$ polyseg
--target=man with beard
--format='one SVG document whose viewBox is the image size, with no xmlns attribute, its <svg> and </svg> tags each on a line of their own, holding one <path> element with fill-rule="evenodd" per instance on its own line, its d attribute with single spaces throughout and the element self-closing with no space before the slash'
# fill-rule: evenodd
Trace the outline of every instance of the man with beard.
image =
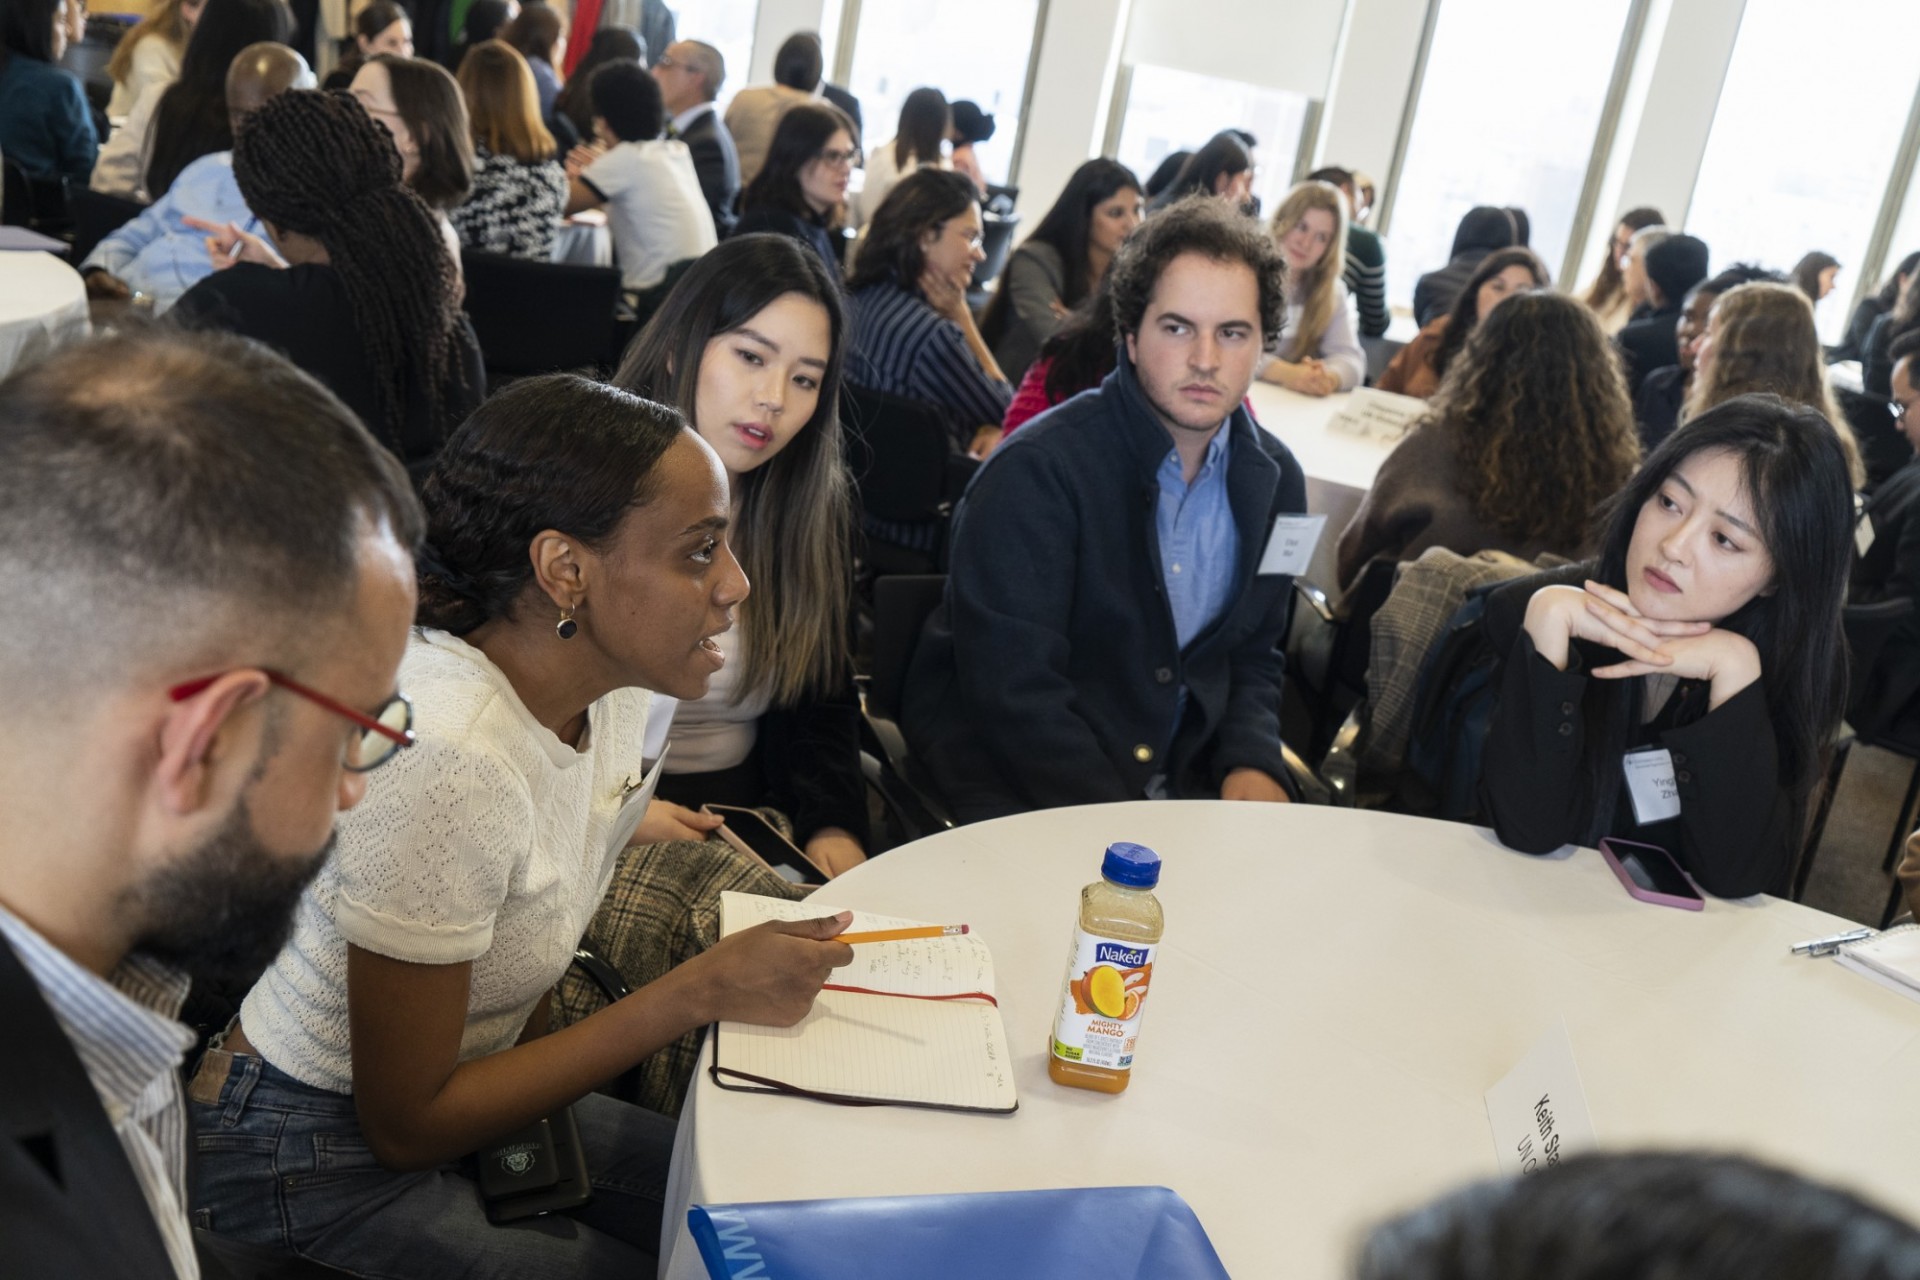
<svg viewBox="0 0 1920 1280">
<path fill-rule="evenodd" d="M 185 1204 L 186 1115 L 176 1069 L 194 1037 L 176 1020 L 191 975 L 242 983 L 267 964 L 287 936 L 294 903 L 330 848 L 335 817 L 365 794 L 365 772 L 408 742 L 409 705 L 393 689 L 415 602 L 411 555 L 422 521 L 403 470 L 332 394 L 265 349 L 231 338 L 157 331 L 80 345 L 0 384 L 0 692 L 0 1022 L 9 1032 L 0 1063 L 0 1228 L 9 1276 L 195 1277 L 200 1273 Z"/>
</svg>

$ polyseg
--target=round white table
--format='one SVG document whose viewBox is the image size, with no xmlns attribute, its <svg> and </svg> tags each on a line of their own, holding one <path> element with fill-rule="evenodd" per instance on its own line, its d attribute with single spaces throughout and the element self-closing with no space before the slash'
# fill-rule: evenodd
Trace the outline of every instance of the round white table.
<svg viewBox="0 0 1920 1280">
<path fill-rule="evenodd" d="M 1193 1206 L 1232 1275 L 1338 1277 L 1360 1232 L 1381 1216 L 1498 1169 L 1483 1094 L 1564 1017 L 1601 1146 L 1687 1146 L 1742 1150 L 1857 1189 L 1920 1218 L 1920 1159 L 1902 1118 L 1906 1080 L 1920 1075 L 1920 1006 L 1826 961 L 1790 956 L 1791 943 L 1843 930 L 1849 923 L 1785 900 L 1709 901 L 1699 914 L 1631 900 L 1595 851 L 1538 859 L 1506 851 L 1485 830 L 1357 810 L 1212 802 L 1143 802 L 1039 812 L 956 830 L 890 852 L 818 891 L 820 902 L 939 922 L 968 922 L 991 946 L 1002 1012 L 1017 1056 L 1020 1109 L 1010 1116 L 837 1106 L 795 1098 L 719 1091 L 702 1070 L 682 1116 L 669 1193 L 662 1275 L 687 1280 L 705 1274 L 684 1225 L 688 1204 L 1147 1183 L 1169 1185 Z M 1106 842 L 1140 840 L 1161 852 L 1167 926 L 1130 1090 L 1112 1097 L 1058 1087 L 1047 1078 L 1045 1051 L 1080 886 L 1096 877 Z"/>
<path fill-rule="evenodd" d="M 48 252 L 39 251 L 0 251 L 0 378 L 23 365 L 34 362 L 63 345 L 85 339 L 91 331 L 85 287 L 77 271 Z"/>
<path fill-rule="evenodd" d="M 1328 423 L 1350 400 L 1351 392 L 1313 398 L 1257 379 L 1248 394 L 1260 425 L 1290 448 L 1306 475 L 1308 512 L 1329 516 L 1306 577 L 1334 598 L 1339 595 L 1335 571 L 1337 541 L 1372 486 L 1379 467 L 1395 444 L 1328 430 Z"/>
</svg>

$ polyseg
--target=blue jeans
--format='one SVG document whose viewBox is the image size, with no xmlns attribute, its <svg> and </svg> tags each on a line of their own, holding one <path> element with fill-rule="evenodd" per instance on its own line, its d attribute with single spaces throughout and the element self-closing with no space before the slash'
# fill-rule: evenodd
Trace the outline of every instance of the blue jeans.
<svg viewBox="0 0 1920 1280">
<path fill-rule="evenodd" d="M 194 1224 L 248 1243 L 276 1248 L 365 1278 L 394 1280 L 440 1275 L 506 1280 L 625 1279 L 655 1275 L 666 1182 L 675 1124 L 666 1117 L 593 1093 L 574 1105 L 595 1199 L 579 1209 L 496 1227 L 487 1220 L 477 1186 L 456 1163 L 422 1172 L 394 1172 L 377 1163 L 360 1128 L 352 1097 L 305 1085 L 257 1057 L 215 1051 L 208 1053 L 189 1093 L 195 1145 Z"/>
</svg>

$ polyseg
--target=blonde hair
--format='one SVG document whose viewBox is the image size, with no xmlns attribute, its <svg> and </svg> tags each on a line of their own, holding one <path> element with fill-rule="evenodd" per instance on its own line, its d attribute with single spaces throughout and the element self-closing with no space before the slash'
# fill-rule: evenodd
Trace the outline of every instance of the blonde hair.
<svg viewBox="0 0 1920 1280">
<path fill-rule="evenodd" d="M 1308 212 L 1321 209 L 1333 216 L 1335 229 L 1326 251 L 1315 265 L 1302 272 L 1290 272 L 1286 290 L 1290 301 L 1296 302 L 1302 307 L 1298 324 L 1281 349 L 1283 359 L 1298 359 L 1314 353 L 1331 324 L 1338 301 L 1337 289 L 1343 276 L 1348 219 L 1345 197 L 1337 188 L 1325 182 L 1309 181 L 1294 187 L 1276 209 L 1269 227 L 1276 244 L 1301 221 Z"/>
<path fill-rule="evenodd" d="M 1708 369 L 1695 372 L 1681 415 L 1682 425 L 1737 395 L 1767 391 L 1822 414 L 1839 437 L 1855 489 L 1863 487 L 1866 477 L 1858 444 L 1830 389 L 1810 299 L 1793 285 L 1755 281 L 1736 287 L 1721 295 L 1710 313 L 1709 328 L 1715 343 Z"/>
<path fill-rule="evenodd" d="M 125 84 L 132 72 L 132 60 L 137 44 L 151 35 L 165 39 L 183 51 L 188 34 L 188 26 L 182 13 L 184 0 L 160 0 L 155 6 L 120 39 L 107 65 L 107 73 L 118 84 Z"/>
<path fill-rule="evenodd" d="M 518 50 L 500 39 L 491 39 L 475 45 L 463 56 L 456 78 L 466 104 L 473 140 L 494 154 L 509 157 L 523 163 L 537 163 L 555 158 L 557 142 L 540 117 L 537 88 L 528 62 Z"/>
</svg>

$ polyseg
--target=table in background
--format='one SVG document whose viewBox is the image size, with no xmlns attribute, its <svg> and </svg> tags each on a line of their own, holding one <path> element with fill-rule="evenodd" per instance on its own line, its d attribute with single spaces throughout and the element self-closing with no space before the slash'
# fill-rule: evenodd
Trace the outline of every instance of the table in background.
<svg viewBox="0 0 1920 1280">
<path fill-rule="evenodd" d="M 61 346 L 85 339 L 91 332 L 84 282 L 73 268 L 45 251 L 10 251 L 0 253 L 0 378 L 17 368 L 40 359 Z"/>
<path fill-rule="evenodd" d="M 1314 398 L 1257 380 L 1248 394 L 1260 425 L 1289 447 L 1305 472 L 1309 513 L 1328 515 L 1327 525 L 1314 554 L 1307 577 L 1335 599 L 1339 594 L 1335 570 L 1337 541 L 1371 487 L 1378 469 L 1395 444 L 1328 430 L 1328 423 L 1349 401 L 1351 392 Z"/>
<path fill-rule="evenodd" d="M 688 1204 L 1146 1183 L 1170 1185 L 1193 1206 L 1235 1276 L 1338 1277 L 1356 1235 L 1381 1216 L 1498 1169 L 1482 1095 L 1564 1016 L 1601 1143 L 1739 1149 L 1854 1188 L 1920 1220 L 1920 1160 L 1902 1116 L 1908 1082 L 1920 1075 L 1920 1005 L 1825 961 L 1790 956 L 1790 943 L 1838 931 L 1850 923 L 1786 900 L 1711 901 L 1697 914 L 1631 900 L 1595 851 L 1541 860 L 1506 851 L 1483 829 L 1363 811 L 1216 802 L 1141 802 L 1045 811 L 959 829 L 886 853 L 818 891 L 821 902 L 930 921 L 967 922 L 988 943 L 1016 1064 L 1021 1108 L 1009 1116 L 832 1104 L 719 1090 L 702 1071 L 682 1116 L 667 1207 L 667 1276 L 680 1280 L 704 1274 L 684 1226 Z M 1131 1089 L 1116 1098 L 1054 1086 L 1046 1075 L 1046 1050 L 1081 885 L 1095 878 L 1105 843 L 1138 839 L 1161 852 L 1167 921 Z"/>
</svg>

